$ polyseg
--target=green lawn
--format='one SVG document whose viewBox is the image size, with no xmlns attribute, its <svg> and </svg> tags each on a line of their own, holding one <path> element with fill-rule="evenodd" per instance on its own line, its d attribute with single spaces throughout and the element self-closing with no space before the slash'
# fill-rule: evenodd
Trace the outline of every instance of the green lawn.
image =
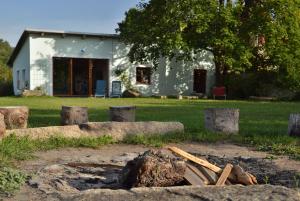
<svg viewBox="0 0 300 201">
<path fill-rule="evenodd" d="M 11 97 L 0 98 L 0 106 L 26 105 L 30 108 L 29 127 L 60 125 L 60 110 L 62 105 L 77 106 L 87 106 L 89 109 L 89 115 L 90 121 L 104 121 L 108 120 L 108 110 L 109 106 L 124 105 L 133 105 L 137 106 L 137 121 L 177 121 L 181 122 L 185 125 L 186 131 L 185 136 L 166 137 L 158 141 L 167 142 L 171 140 L 179 141 L 183 140 L 206 141 L 213 142 L 219 140 L 230 140 L 234 142 L 255 146 L 261 150 L 270 151 L 279 154 L 286 154 L 296 158 L 300 158 L 300 139 L 287 136 L 288 117 L 290 113 L 300 113 L 300 103 L 296 102 L 263 102 L 241 101 L 224 101 L 202 100 L 183 100 L 169 99 L 165 100 L 150 98 L 122 99 L 70 98 L 40 97 L 23 98 Z M 206 132 L 204 128 L 204 118 L 203 109 L 209 107 L 213 107 L 240 108 L 240 136 L 226 137 L 217 134 Z M 153 144 L 157 143 L 157 139 L 152 139 L 130 139 L 126 142 L 137 143 Z"/>
<path fill-rule="evenodd" d="M 50 97 L 30 98 L 25 98 L 5 97 L 0 99 L 0 106 L 26 105 L 30 108 L 29 127 L 59 125 L 60 121 L 60 110 L 62 105 L 88 106 L 90 121 L 104 121 L 108 120 L 108 110 L 109 106 L 124 105 L 136 105 L 138 109 L 137 112 L 137 121 L 144 121 L 152 120 L 165 121 L 179 121 L 184 123 L 188 132 L 204 132 L 203 118 L 203 109 L 209 107 L 218 107 L 239 108 L 241 113 L 240 116 L 240 123 L 241 133 L 246 134 L 267 134 L 271 135 L 276 134 L 280 134 L 285 135 L 287 131 L 288 119 L 290 113 L 300 112 L 300 103 L 294 102 L 261 102 L 239 101 L 223 101 L 201 100 L 183 100 L 169 99 L 165 100 L 145 98 L 131 99 L 106 99 L 84 98 L 54 98 Z"/>
<path fill-rule="evenodd" d="M 84 98 L 65 98 L 43 97 L 22 98 L 12 97 L 2 97 L 0 100 L 0 106 L 13 106 L 24 105 L 30 107 L 29 127 L 51 126 L 60 124 L 60 110 L 62 105 L 77 106 L 87 106 L 89 109 L 89 115 L 90 121 L 108 121 L 108 106 L 133 105 L 137 106 L 137 121 L 181 121 L 185 126 L 186 131 L 184 135 L 180 134 L 167 135 L 156 137 L 134 137 L 125 140 L 125 143 L 142 144 L 157 146 L 170 142 L 195 141 L 200 142 L 207 142 L 228 141 L 232 143 L 237 143 L 246 146 L 252 146 L 260 150 L 269 152 L 280 155 L 287 155 L 295 159 L 300 160 L 300 138 L 295 138 L 287 136 L 288 117 L 290 113 L 300 113 L 300 103 L 294 102 L 266 102 L 232 101 L 192 100 L 181 100 L 171 99 L 165 100 L 149 98 L 125 99 L 106 99 Z M 46 150 L 65 147 L 88 147 L 95 148 L 107 144 L 114 143 L 110 137 L 102 137 L 95 139 L 88 138 L 78 139 L 67 139 L 60 137 L 55 137 L 45 140 L 31 140 L 27 138 L 18 138 L 12 136 L 0 141 L 0 194 L 10 194 L 17 190 L 26 180 L 26 175 L 14 168 L 14 160 L 25 160 L 31 158 L 33 153 L 38 150 Z M 205 131 L 204 126 L 204 119 L 203 108 L 213 107 L 218 108 L 240 108 L 240 134 L 233 136 L 226 136 Z"/>
</svg>

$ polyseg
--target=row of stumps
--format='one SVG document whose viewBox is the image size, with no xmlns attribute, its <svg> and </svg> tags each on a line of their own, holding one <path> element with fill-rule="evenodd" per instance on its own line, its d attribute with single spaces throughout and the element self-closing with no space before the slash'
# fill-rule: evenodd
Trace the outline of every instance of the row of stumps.
<svg viewBox="0 0 300 201">
<path fill-rule="evenodd" d="M 239 132 L 239 118 L 240 114 L 239 113 L 239 109 L 217 108 L 207 108 L 209 109 L 205 109 L 205 128 L 213 132 L 217 132 L 231 134 L 235 134 Z M 288 135 L 293 136 L 299 136 L 300 138 L 300 114 L 290 114 L 288 129 Z"/>
<path fill-rule="evenodd" d="M 208 108 L 204 110 L 205 118 L 205 128 L 210 131 L 215 132 L 230 134 L 234 134 L 239 132 L 239 124 L 240 110 L 231 108 Z M 14 129 L 27 128 L 27 123 L 29 112 L 28 107 L 24 106 L 17 106 L 15 107 L 0 107 L 0 137 L 4 135 L 6 129 Z M 88 107 L 68 106 L 62 106 L 61 115 L 61 125 L 77 125 L 89 122 L 88 111 Z M 136 110 L 136 106 L 117 106 L 109 108 L 109 120 L 119 122 L 135 122 Z M 300 136 L 300 114 L 291 114 L 289 119 L 288 134 L 291 136 Z"/>
<path fill-rule="evenodd" d="M 88 109 L 87 107 L 67 106 L 62 106 L 61 115 L 61 124 L 64 125 L 78 125 L 83 124 L 89 122 Z M 134 106 L 117 106 L 113 107 L 109 107 L 109 119 L 110 121 L 121 122 L 135 122 L 136 111 L 136 107 Z"/>
</svg>

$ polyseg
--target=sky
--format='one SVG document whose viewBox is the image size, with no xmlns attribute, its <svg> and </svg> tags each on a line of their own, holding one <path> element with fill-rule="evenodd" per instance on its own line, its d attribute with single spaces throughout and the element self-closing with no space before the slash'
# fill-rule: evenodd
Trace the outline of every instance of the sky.
<svg viewBox="0 0 300 201">
<path fill-rule="evenodd" d="M 96 33 L 115 33 L 115 29 L 117 28 L 117 23 L 124 19 L 125 13 L 129 8 L 134 7 L 138 4 L 139 0 L 1 0 L 0 19 L 0 38 L 8 41 L 13 46 L 15 46 L 25 28 L 59 30 L 68 31 L 89 32 Z"/>
</svg>

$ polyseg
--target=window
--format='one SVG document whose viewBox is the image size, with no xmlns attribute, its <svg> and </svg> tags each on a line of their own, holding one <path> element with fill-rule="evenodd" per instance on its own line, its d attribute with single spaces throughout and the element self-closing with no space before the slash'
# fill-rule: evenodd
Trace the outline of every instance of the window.
<svg viewBox="0 0 300 201">
<path fill-rule="evenodd" d="M 137 84 L 145 84 L 150 85 L 151 83 L 151 68 L 149 67 L 137 67 L 136 70 L 136 80 Z"/>
<path fill-rule="evenodd" d="M 17 73 L 17 89 L 20 90 L 20 72 L 18 69 L 16 73 Z"/>
</svg>

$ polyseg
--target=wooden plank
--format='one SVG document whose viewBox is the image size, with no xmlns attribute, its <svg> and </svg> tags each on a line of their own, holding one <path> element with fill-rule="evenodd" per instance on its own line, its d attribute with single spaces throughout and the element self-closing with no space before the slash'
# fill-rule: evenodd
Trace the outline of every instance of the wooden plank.
<svg viewBox="0 0 300 201">
<path fill-rule="evenodd" d="M 187 166 L 185 173 L 184 178 L 189 184 L 194 185 L 201 186 L 205 185 L 202 179 L 191 169 Z"/>
<path fill-rule="evenodd" d="M 168 147 L 168 149 L 180 156 L 181 156 L 189 160 L 194 162 L 195 163 L 205 167 L 217 173 L 221 173 L 222 171 L 222 169 L 212 164 L 207 161 L 194 156 L 176 147 Z"/>
<path fill-rule="evenodd" d="M 199 169 L 205 176 L 208 180 L 210 185 L 215 185 L 218 179 L 218 175 L 216 173 L 209 169 L 205 167 L 201 166 L 200 165 Z"/>
<path fill-rule="evenodd" d="M 227 164 L 224 169 L 218 180 L 216 184 L 216 186 L 223 186 L 225 183 L 232 170 L 233 166 L 232 164 Z"/>
<path fill-rule="evenodd" d="M 88 94 L 89 96 L 93 96 L 93 62 L 90 58 L 88 61 Z"/>
<path fill-rule="evenodd" d="M 207 161 L 196 157 L 176 147 L 168 147 L 168 149 L 180 156 L 194 162 L 194 163 L 199 164 L 199 165 L 209 169 L 218 174 L 220 174 L 222 173 L 222 169 L 219 167 L 212 164 Z M 242 180 L 245 185 L 257 184 L 257 182 L 256 177 L 249 173 L 236 173 L 236 171 L 234 167 L 234 171 L 232 171 L 228 177 L 233 183 L 241 183 Z M 238 175 L 241 177 L 237 179 L 236 175 Z"/>
<path fill-rule="evenodd" d="M 196 167 L 190 164 L 187 164 L 187 167 L 197 175 L 195 176 L 197 176 L 202 180 L 205 185 L 209 185 L 210 183 L 210 182 L 206 176 L 205 178 L 205 175 Z"/>
</svg>

